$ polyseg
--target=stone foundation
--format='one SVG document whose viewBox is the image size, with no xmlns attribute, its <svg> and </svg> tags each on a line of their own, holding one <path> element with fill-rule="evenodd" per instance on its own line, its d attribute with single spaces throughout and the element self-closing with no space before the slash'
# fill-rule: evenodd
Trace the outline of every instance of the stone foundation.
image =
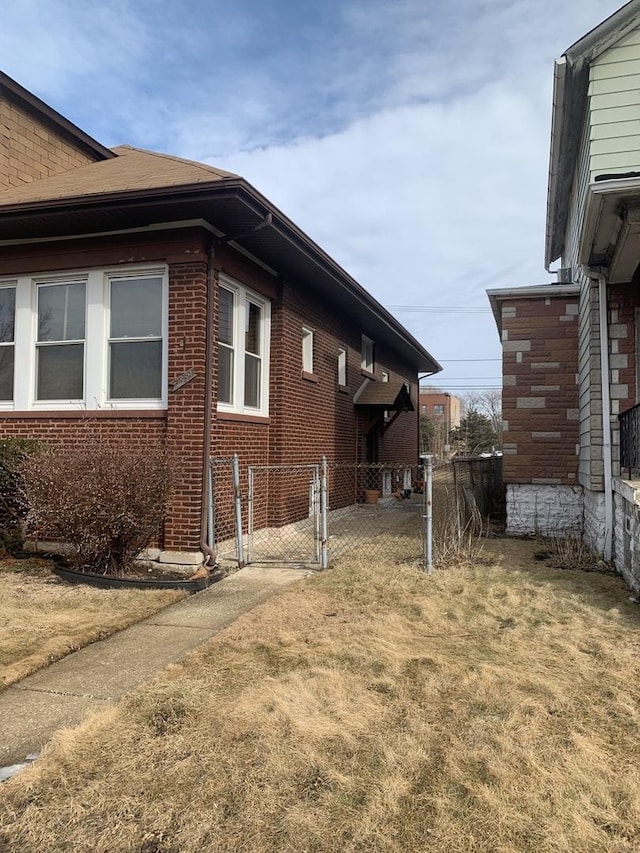
<svg viewBox="0 0 640 853">
<path fill-rule="evenodd" d="M 640 597 L 640 484 L 626 481 L 614 479 L 614 526 L 613 557 L 616 568 L 622 575 L 632 590 L 636 598 Z"/>
<path fill-rule="evenodd" d="M 545 536 L 569 536 L 582 535 L 584 510 L 583 489 L 579 486 L 508 484 L 506 497 L 507 505 L 507 534 L 515 535 L 530 534 L 539 534 Z"/>
</svg>

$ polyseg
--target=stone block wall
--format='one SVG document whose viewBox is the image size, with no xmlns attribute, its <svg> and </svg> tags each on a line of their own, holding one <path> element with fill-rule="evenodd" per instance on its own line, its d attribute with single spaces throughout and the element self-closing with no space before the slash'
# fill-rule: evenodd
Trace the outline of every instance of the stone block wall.
<svg viewBox="0 0 640 853">
<path fill-rule="evenodd" d="M 502 304 L 504 454 L 504 479 L 507 484 L 555 485 L 573 485 L 577 484 L 578 420 L 577 355 L 578 299 L 566 296 L 505 299 Z"/>
<path fill-rule="evenodd" d="M 582 534 L 584 513 L 583 490 L 581 486 L 508 484 L 506 488 L 507 518 L 507 533 L 511 535 L 538 534 L 545 536 L 578 536 Z"/>
</svg>

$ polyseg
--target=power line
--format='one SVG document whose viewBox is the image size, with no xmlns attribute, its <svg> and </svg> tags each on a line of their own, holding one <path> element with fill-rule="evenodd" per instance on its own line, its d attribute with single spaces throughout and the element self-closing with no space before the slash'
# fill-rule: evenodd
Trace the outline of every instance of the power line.
<svg viewBox="0 0 640 853">
<path fill-rule="evenodd" d="M 423 313 L 433 312 L 448 313 L 477 314 L 477 313 L 488 314 L 492 312 L 490 308 L 471 306 L 429 306 L 407 305 L 386 305 L 387 309 L 398 311 L 409 311 Z"/>
</svg>

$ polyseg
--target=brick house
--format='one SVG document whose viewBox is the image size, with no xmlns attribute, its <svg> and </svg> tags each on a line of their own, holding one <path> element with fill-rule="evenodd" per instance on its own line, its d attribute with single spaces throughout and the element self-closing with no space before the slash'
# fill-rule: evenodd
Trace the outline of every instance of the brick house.
<svg viewBox="0 0 640 853">
<path fill-rule="evenodd" d="M 0 435 L 32 437 L 76 447 L 90 431 L 107 442 L 144 448 L 164 447 L 180 464 L 180 476 L 159 545 L 173 562 L 197 563 L 206 551 L 207 459 L 237 452 L 243 465 L 317 460 L 322 453 L 335 460 L 416 462 L 418 373 L 434 373 L 441 368 L 431 355 L 370 295 L 274 205 L 241 177 L 203 164 L 124 146 L 112 150 L 101 145 L 7 76 L 0 77 Z M 383 395 L 367 390 L 387 379 Z"/>
<path fill-rule="evenodd" d="M 557 261 L 559 283 L 537 287 L 496 289 L 488 292 L 503 343 L 504 416 L 505 420 L 504 473 L 507 484 L 508 530 L 581 533 L 589 545 L 612 560 L 636 592 L 640 589 L 640 483 L 635 479 L 640 461 L 640 399 L 638 361 L 640 329 L 640 71 L 640 0 L 631 1 L 570 47 L 555 64 L 546 235 L 546 269 Z"/>
</svg>

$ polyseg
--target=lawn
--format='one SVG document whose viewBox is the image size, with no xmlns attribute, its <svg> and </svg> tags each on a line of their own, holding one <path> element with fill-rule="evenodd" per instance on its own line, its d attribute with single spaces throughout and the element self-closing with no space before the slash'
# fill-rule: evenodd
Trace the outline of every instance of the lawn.
<svg viewBox="0 0 640 853">
<path fill-rule="evenodd" d="M 402 561 L 402 544 L 391 542 L 386 561 L 351 558 L 323 574 L 296 584 L 247 615 L 161 678 L 76 730 L 59 733 L 39 761 L 0 789 L 0 849 L 14 853 L 73 851 L 77 853 L 319 853 L 333 851 L 429 853 L 629 853 L 640 850 L 640 611 L 622 582 L 613 575 L 559 570 L 533 558 L 540 543 L 503 540 L 486 543 L 479 559 L 427 576 Z"/>
<path fill-rule="evenodd" d="M 150 615 L 182 597 L 184 593 L 168 590 L 100 590 L 85 586 L 68 584 L 57 578 L 50 570 L 48 561 L 37 559 L 7 559 L 0 560 L 0 690 L 73 651 L 97 640 L 102 639 Z"/>
</svg>

